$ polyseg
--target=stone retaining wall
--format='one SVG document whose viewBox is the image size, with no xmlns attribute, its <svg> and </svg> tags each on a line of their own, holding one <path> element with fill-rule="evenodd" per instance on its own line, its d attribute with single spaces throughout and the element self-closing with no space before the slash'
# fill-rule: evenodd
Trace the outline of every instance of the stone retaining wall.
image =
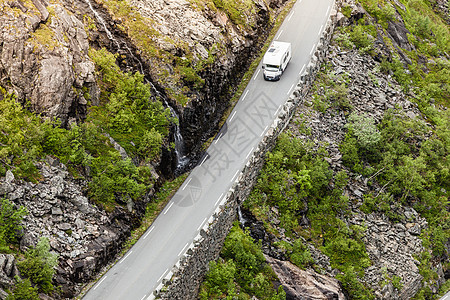
<svg viewBox="0 0 450 300">
<path fill-rule="evenodd" d="M 166 276 L 150 298 L 177 300 L 196 299 L 199 287 L 207 270 L 209 262 L 217 259 L 225 239 L 237 215 L 237 208 L 248 196 L 264 163 L 265 154 L 272 149 L 278 136 L 288 124 L 298 105 L 307 94 L 328 48 L 334 29 L 338 21 L 338 9 L 339 3 L 334 3 L 331 13 L 316 49 L 299 82 L 285 104 L 281 107 L 280 112 L 255 151 L 236 180 L 233 186 L 227 194 L 222 203 L 210 218 L 189 248 L 187 252 Z"/>
</svg>

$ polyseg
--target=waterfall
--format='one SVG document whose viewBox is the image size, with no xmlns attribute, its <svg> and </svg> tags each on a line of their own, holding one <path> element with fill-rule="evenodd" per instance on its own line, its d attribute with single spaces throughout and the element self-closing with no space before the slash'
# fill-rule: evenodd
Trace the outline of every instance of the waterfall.
<svg viewBox="0 0 450 300">
<path fill-rule="evenodd" d="M 240 224 L 244 227 L 246 226 L 244 225 L 248 222 L 247 220 L 244 216 L 241 210 L 240 206 L 238 206 L 238 220 Z"/>
<path fill-rule="evenodd" d="M 114 37 L 107 27 L 105 22 L 104 20 L 96 10 L 94 9 L 90 0 L 85 0 L 95 17 L 98 21 L 103 27 L 107 35 L 107 37 L 115 43 L 118 49 L 120 49 L 120 45 L 119 43 Z"/>
<path fill-rule="evenodd" d="M 184 142 L 183 138 L 180 131 L 179 125 L 175 124 L 174 140 L 175 144 L 175 149 L 177 164 L 175 172 L 180 171 L 188 164 L 189 158 L 185 155 Z M 111 32 L 108 28 L 104 20 L 96 10 L 94 9 L 90 0 L 85 0 L 95 17 L 105 30 L 107 37 L 115 43 L 117 47 L 117 51 L 120 51 L 122 49 L 120 43 L 116 40 Z M 176 112 L 167 102 L 165 98 L 151 82 L 144 77 L 144 82 L 150 85 L 156 97 L 163 101 L 166 107 L 170 108 L 171 116 L 179 120 L 178 116 Z M 133 53 L 126 43 L 122 43 L 129 54 L 133 60 L 137 61 L 139 65 L 141 73 L 145 75 L 143 65 L 140 60 Z"/>
<path fill-rule="evenodd" d="M 175 172 L 177 171 L 181 171 L 189 162 L 189 158 L 185 155 L 184 142 L 183 138 L 181 134 L 179 125 L 175 124 L 174 140 L 175 146 L 175 152 L 177 160 L 177 166 Z M 178 120 L 179 120 L 178 116 L 175 110 L 169 105 L 168 104 L 164 98 L 164 100 L 165 106 L 169 108 L 172 116 Z"/>
</svg>

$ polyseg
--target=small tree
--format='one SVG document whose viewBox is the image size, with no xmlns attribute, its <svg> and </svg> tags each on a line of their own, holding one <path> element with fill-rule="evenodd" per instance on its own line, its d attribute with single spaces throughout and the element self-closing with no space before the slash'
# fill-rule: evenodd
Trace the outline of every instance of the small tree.
<svg viewBox="0 0 450 300">
<path fill-rule="evenodd" d="M 38 289 L 32 286 L 30 281 L 29 279 L 25 279 L 21 280 L 20 278 L 16 277 L 17 282 L 12 294 L 7 296 L 6 300 L 39 300 Z"/>
<path fill-rule="evenodd" d="M 22 275 L 28 278 L 35 284 L 39 286 L 39 290 L 46 293 L 53 291 L 54 287 L 52 283 L 52 279 L 55 272 L 54 267 L 57 265 L 58 255 L 50 252 L 50 247 L 48 238 L 42 237 L 37 244 L 35 248 L 28 250 L 25 254 L 25 260 L 18 262 L 18 267 Z"/>
<path fill-rule="evenodd" d="M 355 113 L 351 113 L 348 119 L 349 123 L 346 126 L 347 128 L 351 128 L 353 132 L 357 139 L 358 144 L 364 149 L 368 149 L 373 146 L 377 145 L 381 138 L 381 135 L 375 124 L 375 122 L 373 118 L 364 114 L 363 115 L 359 115 Z"/>
<path fill-rule="evenodd" d="M 9 243 L 15 243 L 18 241 L 18 237 L 22 229 L 21 224 L 23 217 L 27 214 L 27 210 L 22 206 L 17 209 L 15 208 L 13 203 L 7 199 L 1 199 L 0 202 L 0 246 L 4 246 Z"/>
</svg>

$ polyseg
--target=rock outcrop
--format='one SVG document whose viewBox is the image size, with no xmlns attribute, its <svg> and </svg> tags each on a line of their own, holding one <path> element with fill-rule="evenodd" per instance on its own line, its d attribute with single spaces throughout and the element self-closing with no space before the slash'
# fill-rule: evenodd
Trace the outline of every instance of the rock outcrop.
<svg viewBox="0 0 450 300">
<path fill-rule="evenodd" d="M 6 293 L 3 289 L 8 289 L 14 285 L 14 280 L 13 282 L 14 277 L 18 275 L 19 274 L 18 270 L 16 266 L 16 262 L 15 257 L 11 254 L 0 254 L 0 299 L 5 299 L 7 294 Z"/>
<path fill-rule="evenodd" d="M 55 281 L 61 287 L 64 297 L 73 297 L 77 290 L 76 283 L 84 283 L 92 278 L 97 272 L 114 258 L 120 249 L 122 244 L 129 235 L 134 221 L 127 213 L 118 209 L 112 213 L 108 213 L 91 204 L 83 193 L 82 184 L 77 183 L 68 173 L 66 167 L 48 156 L 47 163 L 40 163 L 38 167 L 43 177 L 38 184 L 27 182 L 16 181 L 13 174 L 9 171 L 6 177 L 0 179 L 0 197 L 6 197 L 16 205 L 24 206 L 29 213 L 24 217 L 23 228 L 23 235 L 20 241 L 20 247 L 22 251 L 34 246 L 41 237 L 48 237 L 52 251 L 59 255 L 59 263 L 56 270 Z M 0 272 L 0 287 L 6 287 L 13 282 L 11 278 L 18 273 L 9 267 L 5 271 L 6 277 Z M 1 259 L 2 255 L 0 255 L 0 266 L 2 266 Z M 9 281 L 2 278 L 10 278 Z M 11 260 L 9 255 L 6 259 Z"/>
<path fill-rule="evenodd" d="M 88 56 L 89 44 L 83 23 L 70 13 L 60 4 L 49 4 L 45 1 L 34 0 L 26 3 L 19 1 L 1 1 L 0 6 L 2 13 L 0 17 L 0 40 L 2 41 L 0 49 L 0 85 L 17 94 L 19 99 L 23 102 L 28 101 L 34 111 L 48 117 L 59 117 L 65 125 L 70 116 L 81 119 L 85 117 L 87 100 L 95 101 L 98 96 L 98 90 L 95 80 L 93 63 Z"/>
<path fill-rule="evenodd" d="M 339 282 L 339 281 L 334 278 L 319 274 L 311 270 L 302 270 L 288 261 L 282 261 L 266 256 L 266 259 L 276 274 L 286 293 L 286 300 L 299 300 L 303 299 L 320 300 L 324 299 L 329 300 L 333 299 L 334 300 L 347 299 Z"/>
</svg>

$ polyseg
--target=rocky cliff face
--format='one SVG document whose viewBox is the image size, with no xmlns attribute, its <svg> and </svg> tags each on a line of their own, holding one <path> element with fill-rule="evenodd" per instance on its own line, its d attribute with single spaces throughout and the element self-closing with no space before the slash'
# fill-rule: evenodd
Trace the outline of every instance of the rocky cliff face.
<svg viewBox="0 0 450 300">
<path fill-rule="evenodd" d="M 69 117 L 81 117 L 85 114 L 87 101 L 85 94 L 90 94 L 95 100 L 97 93 L 97 87 L 94 74 L 94 65 L 87 55 L 89 47 L 87 36 L 82 22 L 69 12 L 60 4 L 50 4 L 37 0 L 28 2 L 16 1 L 4 1 L 0 3 L 2 13 L 0 17 L 0 84 L 18 95 L 19 99 L 24 102 L 29 101 L 32 109 L 37 113 L 41 113 L 45 116 L 60 118 L 63 124 L 67 122 Z"/>
<path fill-rule="evenodd" d="M 59 262 L 54 279 L 57 285 L 61 287 L 62 296 L 70 298 L 78 292 L 77 284 L 82 284 L 89 280 L 116 255 L 122 244 L 129 235 L 131 228 L 138 220 L 134 220 L 125 212 L 118 209 L 112 213 L 108 213 L 89 203 L 83 192 L 83 185 L 71 179 L 65 166 L 48 156 L 47 163 L 38 164 L 44 180 L 36 184 L 15 180 L 14 175 L 8 171 L 7 176 L 0 180 L 0 197 L 5 197 L 26 208 L 28 213 L 23 222 L 23 235 L 20 242 L 20 249 L 24 251 L 35 246 L 41 237 L 48 237 L 52 251 L 59 254 Z M 10 267 L 6 268 L 0 276 L 4 280 L 0 282 L 1 287 L 7 288 L 12 285 L 14 276 L 18 274 L 17 270 Z M 6 256 L 7 261 L 11 261 L 10 257 Z"/>
</svg>

